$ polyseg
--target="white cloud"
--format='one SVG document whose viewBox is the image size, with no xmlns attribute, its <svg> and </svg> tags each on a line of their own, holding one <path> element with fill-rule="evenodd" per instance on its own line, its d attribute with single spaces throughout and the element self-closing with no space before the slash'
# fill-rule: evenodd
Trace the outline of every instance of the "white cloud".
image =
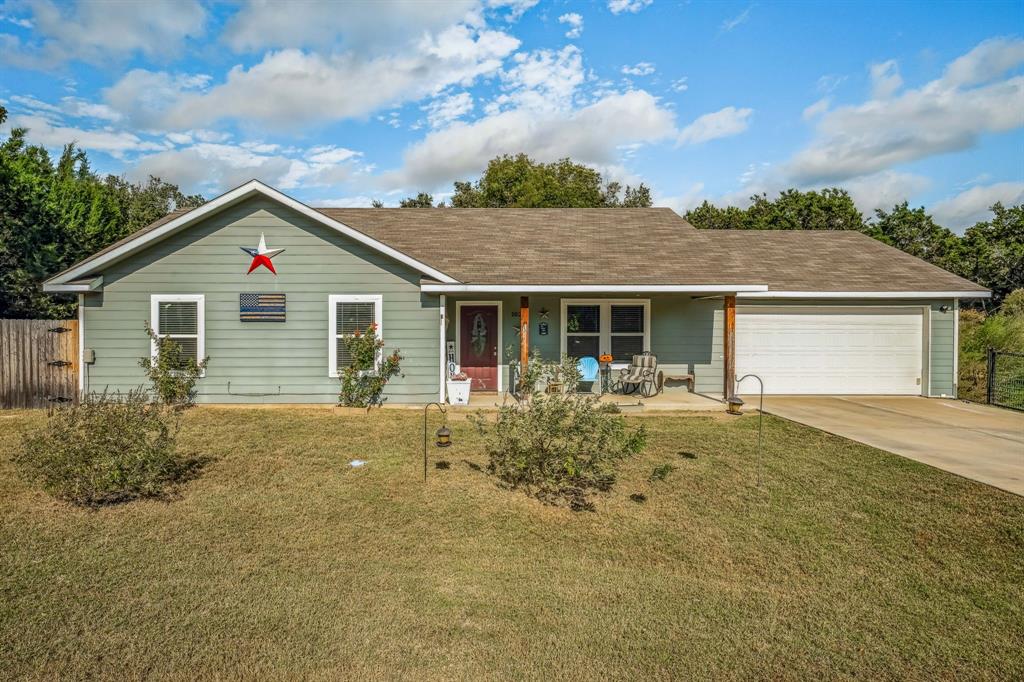
<svg viewBox="0 0 1024 682">
<path fill-rule="evenodd" d="M 539 0 L 487 0 L 487 6 L 493 9 L 508 8 L 509 11 L 505 18 L 511 22 L 517 21 L 524 13 L 533 7 L 538 4 Z"/>
<path fill-rule="evenodd" d="M 21 28 L 28 29 L 34 28 L 34 24 L 31 20 L 21 17 L 3 14 L 0 14 L 0 21 L 5 21 Z"/>
<path fill-rule="evenodd" d="M 655 72 L 655 68 L 654 64 L 647 62 L 639 62 L 632 66 L 626 65 L 621 68 L 621 72 L 626 75 L 641 76 L 649 75 Z"/>
<path fill-rule="evenodd" d="M 479 172 L 494 156 L 524 152 L 542 161 L 553 161 L 567 156 L 581 162 L 598 165 L 606 165 L 615 163 L 620 145 L 638 142 L 648 143 L 667 138 L 674 133 L 674 114 L 658 105 L 656 98 L 643 91 L 631 91 L 623 94 L 611 95 L 578 110 L 541 112 L 524 108 L 492 114 L 472 123 L 456 123 L 445 129 L 431 133 L 405 151 L 403 168 L 386 174 L 382 179 L 390 187 L 432 189 Z"/>
<path fill-rule="evenodd" d="M 538 112 L 568 110 L 574 105 L 578 89 L 586 79 L 582 61 L 582 52 L 576 46 L 568 45 L 558 51 L 543 49 L 527 53 L 517 53 L 514 58 L 514 66 L 500 72 L 503 93 L 484 106 L 486 113 L 493 114 L 512 108 L 530 109 Z"/>
<path fill-rule="evenodd" d="M 366 195 L 357 195 L 355 196 L 349 196 L 314 200 L 309 204 L 320 208 L 330 207 L 335 208 L 371 208 L 374 198 Z"/>
<path fill-rule="evenodd" d="M 653 0 L 608 0 L 607 7 L 612 13 L 617 15 L 624 12 L 631 13 L 636 13 L 652 4 Z"/>
<path fill-rule="evenodd" d="M 753 110 L 749 108 L 739 108 L 729 106 L 718 111 L 702 115 L 681 130 L 676 140 L 678 144 L 697 144 L 715 139 L 737 135 L 747 130 Z"/>
<path fill-rule="evenodd" d="M 1007 71 L 1024 62 L 1024 40 L 1016 39 L 997 38 L 984 41 L 967 53 L 949 64 L 942 80 L 947 84 L 954 86 L 967 86 L 985 83 L 999 77 Z"/>
<path fill-rule="evenodd" d="M 829 97 L 823 97 L 805 108 L 802 113 L 802 118 L 805 120 L 810 120 L 826 112 L 830 106 L 831 100 Z"/>
<path fill-rule="evenodd" d="M 653 203 L 657 206 L 662 206 L 670 208 L 681 215 L 685 214 L 688 210 L 698 207 L 704 200 L 708 198 L 704 191 L 705 185 L 703 182 L 695 182 L 688 187 L 681 195 L 675 196 L 669 196 L 655 195 Z"/>
<path fill-rule="evenodd" d="M 443 2 L 424 2 L 420 0 L 380 0 L 339 4 L 331 0 L 305 0 L 301 2 L 281 2 L 274 0 L 248 0 L 226 23 L 222 39 L 235 51 L 257 51 L 269 48 L 332 48 L 340 44 L 347 50 L 381 50 L 405 43 L 425 32 L 435 32 L 455 24 L 476 6 L 476 0 L 447 0 Z"/>
<path fill-rule="evenodd" d="M 872 96 L 876 99 L 886 99 L 892 96 L 902 86 L 903 81 L 898 71 L 898 66 L 896 60 L 889 60 L 884 62 L 870 65 L 869 69 L 872 86 Z"/>
<path fill-rule="evenodd" d="M 471 112 L 474 107 L 473 97 L 467 92 L 462 92 L 435 99 L 422 108 L 426 112 L 429 125 L 433 128 L 443 127 Z"/>
<path fill-rule="evenodd" d="M 584 28 L 584 23 L 582 15 L 574 12 L 564 14 L 558 17 L 559 24 L 565 24 L 570 28 L 565 34 L 566 38 L 574 39 L 578 38 L 582 35 Z"/>
<path fill-rule="evenodd" d="M 897 204 L 908 200 L 928 188 L 931 183 L 927 178 L 914 174 L 888 170 L 857 178 L 844 183 L 843 188 L 848 190 L 859 210 L 867 216 L 871 216 L 878 207 L 887 210 Z"/>
<path fill-rule="evenodd" d="M 752 7 L 749 7 L 735 17 L 729 18 L 723 21 L 720 27 L 720 32 L 730 32 L 748 20 L 751 12 Z"/>
<path fill-rule="evenodd" d="M 142 125 L 178 130 L 206 125 L 222 119 L 240 119 L 276 128 L 295 128 L 303 124 L 366 116 L 381 108 L 419 99 L 439 92 L 452 85 L 469 85 L 478 77 L 499 71 L 504 58 L 519 46 L 519 40 L 501 31 L 479 30 L 460 24 L 435 35 L 423 35 L 410 50 L 373 58 L 352 52 L 335 55 L 323 55 L 292 49 L 269 53 L 252 67 L 234 66 L 224 81 L 203 91 L 187 91 L 169 74 L 135 70 L 104 93 L 112 107 L 128 113 Z"/>
<path fill-rule="evenodd" d="M 986 41 L 949 65 L 943 77 L 886 99 L 873 99 L 861 104 L 834 109 L 818 119 L 816 140 L 795 155 L 788 164 L 788 172 L 797 184 L 808 184 L 839 182 L 938 154 L 975 147 L 981 134 L 1008 131 L 1024 126 L 1024 76 L 1003 77 L 1006 71 L 1024 62 L 1024 40 Z"/>
<path fill-rule="evenodd" d="M 941 201 L 934 205 L 931 212 L 936 222 L 962 233 L 964 229 L 980 221 L 991 219 L 989 208 L 996 202 L 1000 202 L 1007 206 L 1024 203 L 1024 182 L 1000 182 L 988 185 L 972 187 L 954 196 Z"/>
<path fill-rule="evenodd" d="M 24 42 L 11 35 L 4 35 L 4 47 L 2 60 L 21 67 L 46 69 L 70 60 L 78 60 L 96 64 L 108 64 L 111 57 L 120 58 L 139 53 L 151 58 L 165 58 L 179 53 L 186 39 L 203 34 L 207 18 L 206 9 L 196 0 L 150 0 L 146 2 L 92 2 L 80 0 L 72 4 L 57 4 L 49 0 L 26 0 L 22 4 L 31 14 L 31 20 L 22 19 L 32 25 L 32 36 Z"/>
<path fill-rule="evenodd" d="M 142 179 L 154 175 L 179 185 L 187 192 L 219 193 L 255 178 L 273 186 L 286 190 L 298 187 L 331 186 L 347 182 L 361 170 L 362 152 L 336 146 L 319 146 L 308 149 L 281 149 L 279 145 L 249 141 L 238 144 L 206 142 L 194 142 L 183 148 L 167 150 L 141 157 L 127 175 L 133 179 Z"/>
<path fill-rule="evenodd" d="M 684 92 L 688 90 L 688 77 L 685 76 L 678 79 L 672 80 L 670 84 L 669 89 L 675 92 Z"/>
<path fill-rule="evenodd" d="M 30 142 L 49 148 L 59 148 L 69 143 L 74 143 L 82 148 L 104 152 L 118 158 L 123 158 L 126 153 L 161 149 L 165 148 L 161 144 L 143 139 L 133 133 L 108 129 L 86 129 L 63 125 L 37 115 L 19 115 L 10 117 L 9 124 L 11 128 L 22 127 L 28 129 L 27 137 Z"/>
</svg>

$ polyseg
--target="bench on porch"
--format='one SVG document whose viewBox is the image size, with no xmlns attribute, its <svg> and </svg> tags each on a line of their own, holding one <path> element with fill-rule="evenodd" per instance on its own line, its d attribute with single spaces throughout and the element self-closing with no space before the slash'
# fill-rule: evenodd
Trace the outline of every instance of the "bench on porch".
<svg viewBox="0 0 1024 682">
<path fill-rule="evenodd" d="M 686 383 L 688 391 L 692 393 L 694 390 L 695 375 L 691 373 L 685 374 L 676 374 L 678 373 L 666 374 L 660 371 L 657 380 L 657 388 L 659 393 L 663 390 L 665 381 L 678 381 Z"/>
</svg>

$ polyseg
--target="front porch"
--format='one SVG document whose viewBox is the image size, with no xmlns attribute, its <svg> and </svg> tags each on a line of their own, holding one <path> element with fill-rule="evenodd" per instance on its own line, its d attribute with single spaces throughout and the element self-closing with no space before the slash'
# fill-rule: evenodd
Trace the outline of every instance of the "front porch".
<svg viewBox="0 0 1024 682">
<path fill-rule="evenodd" d="M 443 375 L 452 370 L 466 373 L 474 383 L 472 404 L 494 406 L 509 389 L 509 364 L 526 361 L 535 353 L 545 360 L 557 360 L 563 355 L 578 358 L 612 356 L 612 378 L 638 354 L 648 351 L 657 358 L 658 370 L 666 380 L 663 392 L 649 398 L 633 395 L 610 394 L 602 398 L 630 409 L 721 409 L 720 399 L 731 387 L 725 378 L 735 375 L 735 292 L 706 291 L 695 286 L 693 291 L 617 292 L 613 293 L 539 292 L 528 296 L 511 292 L 442 294 Z M 686 376 L 693 377 L 688 383 L 674 379 Z"/>
</svg>

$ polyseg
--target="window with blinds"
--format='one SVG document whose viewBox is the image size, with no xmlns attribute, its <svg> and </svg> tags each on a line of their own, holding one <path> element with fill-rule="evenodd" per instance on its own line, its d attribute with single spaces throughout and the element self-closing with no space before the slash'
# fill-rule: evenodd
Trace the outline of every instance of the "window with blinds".
<svg viewBox="0 0 1024 682">
<path fill-rule="evenodd" d="M 611 304 L 610 309 L 611 326 L 610 331 L 610 343 L 611 353 L 615 360 L 629 361 L 633 355 L 641 354 L 644 350 L 644 336 L 645 322 L 644 317 L 645 307 L 641 305 L 623 305 Z"/>
<path fill-rule="evenodd" d="M 199 363 L 204 357 L 203 323 L 203 295 L 153 295 L 152 300 L 152 318 L 151 325 L 158 336 L 171 338 L 181 348 L 180 363 L 184 369 L 189 358 Z M 158 352 L 158 347 L 154 344 L 153 353 Z"/>
<path fill-rule="evenodd" d="M 614 362 L 630 362 L 633 355 L 641 354 L 649 348 L 648 332 L 650 309 L 650 301 L 645 299 L 616 300 L 582 299 L 563 299 L 564 328 L 563 351 L 571 357 L 580 358 L 589 356 L 597 358 L 605 354 L 611 354 Z"/>
<path fill-rule="evenodd" d="M 369 302 L 337 302 L 336 307 L 336 320 L 335 327 L 337 351 L 337 368 L 341 369 L 351 364 L 351 359 L 344 338 L 353 336 L 357 333 L 365 333 L 375 320 L 375 303 Z"/>
<path fill-rule="evenodd" d="M 329 323 L 331 332 L 329 356 L 329 375 L 336 378 L 340 370 L 350 365 L 352 360 L 344 340 L 358 333 L 363 335 L 371 325 L 376 325 L 378 338 L 383 338 L 382 321 L 382 295 L 334 295 L 329 297 Z"/>
</svg>

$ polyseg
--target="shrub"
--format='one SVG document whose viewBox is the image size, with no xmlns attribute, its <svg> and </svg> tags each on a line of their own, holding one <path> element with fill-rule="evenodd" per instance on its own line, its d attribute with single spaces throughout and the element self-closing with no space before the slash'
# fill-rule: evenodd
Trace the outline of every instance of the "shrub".
<svg viewBox="0 0 1024 682">
<path fill-rule="evenodd" d="M 184 459 L 176 455 L 175 444 L 177 425 L 175 413 L 162 405 L 149 403 L 145 390 L 136 389 L 123 396 L 98 395 L 88 396 L 79 404 L 60 407 L 51 412 L 45 427 L 26 436 L 16 462 L 31 479 L 39 481 L 45 490 L 57 497 L 80 505 L 96 506 L 145 497 L 161 497 L 175 484 L 184 480 L 197 470 L 198 462 Z"/>
<path fill-rule="evenodd" d="M 207 366 L 208 356 L 198 363 L 194 357 L 185 353 L 181 345 L 168 336 L 160 337 L 147 322 L 144 328 L 151 341 L 157 345 L 156 359 L 146 355 L 139 359 L 139 365 L 144 369 L 152 387 L 152 393 L 165 405 L 187 406 L 192 404 L 195 397 L 195 385 Z"/>
<path fill-rule="evenodd" d="M 641 452 L 647 441 L 645 428 L 629 429 L 615 405 L 599 403 L 596 396 L 574 392 L 579 376 L 574 359 L 564 357 L 560 363 L 544 362 L 536 354 L 521 375 L 521 399 L 515 403 L 502 405 L 492 423 L 484 414 L 474 415 L 473 420 L 484 437 L 485 448 L 489 458 L 488 471 L 512 489 L 520 489 L 545 502 L 553 504 L 565 503 L 574 510 L 593 509 L 592 497 L 596 492 L 609 490 L 615 482 L 618 461 Z M 563 383 L 563 392 L 546 393 L 544 389 L 551 382 Z"/>
<path fill-rule="evenodd" d="M 341 371 L 341 386 L 338 404 L 349 407 L 368 408 L 375 405 L 381 405 L 386 400 L 382 396 L 384 388 L 391 378 L 399 374 L 402 357 L 397 349 L 378 361 L 385 343 L 376 336 L 376 324 L 371 324 L 365 332 L 344 338 L 344 343 L 351 359 L 350 364 Z"/>
<path fill-rule="evenodd" d="M 964 309 L 960 310 L 960 335 L 958 397 L 983 403 L 986 398 L 987 368 L 987 352 L 989 348 L 1012 352 L 1024 352 L 1024 313 L 1017 307 L 1022 297 L 1018 290 L 1007 296 L 998 312 L 986 315 L 978 310 Z"/>
</svg>

